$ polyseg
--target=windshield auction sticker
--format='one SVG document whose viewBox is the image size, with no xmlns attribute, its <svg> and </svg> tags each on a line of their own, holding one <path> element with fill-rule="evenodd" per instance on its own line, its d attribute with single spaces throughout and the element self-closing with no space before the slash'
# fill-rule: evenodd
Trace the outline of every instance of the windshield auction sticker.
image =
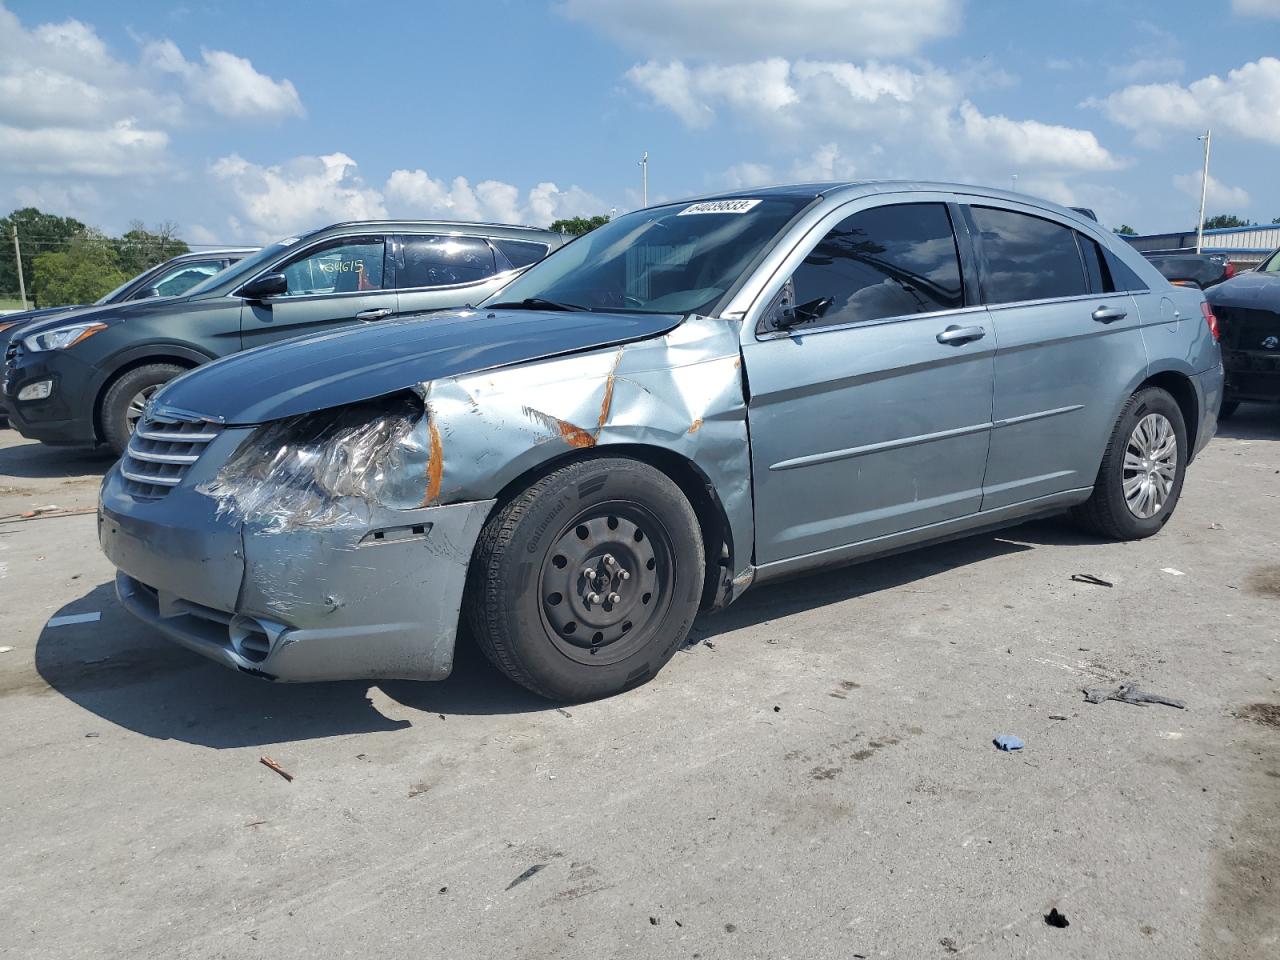
<svg viewBox="0 0 1280 960">
<path fill-rule="evenodd" d="M 759 199 L 729 199 L 731 200 L 707 201 L 695 203 L 681 211 L 678 216 L 701 214 L 741 214 L 749 211 L 761 202 Z"/>
</svg>

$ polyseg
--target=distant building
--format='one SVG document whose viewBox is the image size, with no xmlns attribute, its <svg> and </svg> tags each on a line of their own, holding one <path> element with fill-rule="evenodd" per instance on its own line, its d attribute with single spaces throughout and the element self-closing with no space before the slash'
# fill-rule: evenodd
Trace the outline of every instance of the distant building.
<svg viewBox="0 0 1280 960">
<path fill-rule="evenodd" d="M 1261 262 L 1267 254 L 1280 247 L 1280 224 L 1204 230 L 1202 251 L 1207 252 L 1225 253 L 1238 269 L 1251 267 Z M 1194 251 L 1196 242 L 1196 230 L 1136 236 L 1123 237 L 1142 253 Z"/>
</svg>

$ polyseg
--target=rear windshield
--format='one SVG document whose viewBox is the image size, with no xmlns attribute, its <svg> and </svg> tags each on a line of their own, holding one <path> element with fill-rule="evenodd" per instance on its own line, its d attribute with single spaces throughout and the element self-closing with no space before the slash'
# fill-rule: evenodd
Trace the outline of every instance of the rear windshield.
<svg viewBox="0 0 1280 960">
<path fill-rule="evenodd" d="M 781 197 L 745 198 L 687 203 L 644 209 L 618 218 L 559 249 L 493 296 L 491 304 L 541 300 L 593 310 L 646 313 L 696 313 L 708 311 L 733 285 L 756 258 L 812 198 Z"/>
</svg>

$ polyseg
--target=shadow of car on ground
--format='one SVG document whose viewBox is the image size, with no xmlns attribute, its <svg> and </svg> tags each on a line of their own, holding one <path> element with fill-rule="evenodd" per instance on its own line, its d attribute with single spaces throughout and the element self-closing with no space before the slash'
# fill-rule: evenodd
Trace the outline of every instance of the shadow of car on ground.
<svg viewBox="0 0 1280 960">
<path fill-rule="evenodd" d="M 453 673 L 442 682 L 364 681 L 305 684 L 276 684 L 226 669 L 172 643 L 132 619 L 116 601 L 113 584 L 103 583 L 58 611 L 57 616 L 100 612 L 100 621 L 45 627 L 38 640 L 35 659 L 38 677 L 29 677 L 31 692 L 57 693 L 106 721 L 150 737 L 221 748 L 296 741 L 408 728 L 413 721 L 389 719 L 374 706 L 369 689 L 375 686 L 393 701 L 429 716 L 511 715 L 549 710 L 558 706 L 522 689 L 495 670 L 468 638 L 460 636 Z M 951 542 L 926 549 L 756 588 L 725 612 L 699 617 L 690 640 L 695 643 L 757 623 L 880 592 L 941 572 L 1046 545 L 1096 543 L 1061 521 L 1049 520 Z"/>
</svg>

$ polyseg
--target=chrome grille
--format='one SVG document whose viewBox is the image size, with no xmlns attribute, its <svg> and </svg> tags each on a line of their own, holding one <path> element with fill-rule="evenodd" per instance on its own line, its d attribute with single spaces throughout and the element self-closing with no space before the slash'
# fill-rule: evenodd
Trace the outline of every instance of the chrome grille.
<svg viewBox="0 0 1280 960">
<path fill-rule="evenodd" d="M 121 463 L 121 472 L 128 492 L 138 498 L 157 499 L 181 482 L 190 466 L 197 461 L 207 445 L 218 436 L 221 426 L 203 421 L 191 422 L 166 418 L 154 414 L 141 420 L 135 429 Z"/>
</svg>

